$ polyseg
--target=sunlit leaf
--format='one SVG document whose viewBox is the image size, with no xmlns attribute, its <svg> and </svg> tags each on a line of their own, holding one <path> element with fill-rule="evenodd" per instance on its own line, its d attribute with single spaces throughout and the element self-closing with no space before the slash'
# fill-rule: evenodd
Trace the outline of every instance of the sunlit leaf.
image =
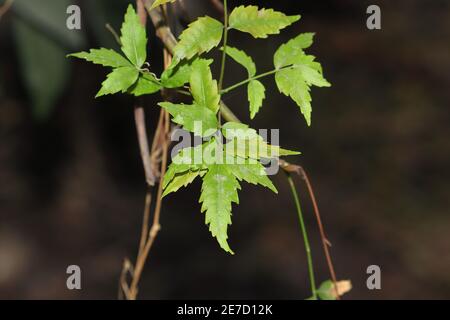
<svg viewBox="0 0 450 320">
<path fill-rule="evenodd" d="M 283 29 L 300 19 L 300 15 L 288 16 L 280 12 L 275 11 L 271 9 L 260 9 L 256 6 L 239 6 L 232 11 L 229 18 L 229 22 L 230 28 L 249 33 L 256 38 L 267 38 L 268 35 L 277 34 Z"/>
</svg>

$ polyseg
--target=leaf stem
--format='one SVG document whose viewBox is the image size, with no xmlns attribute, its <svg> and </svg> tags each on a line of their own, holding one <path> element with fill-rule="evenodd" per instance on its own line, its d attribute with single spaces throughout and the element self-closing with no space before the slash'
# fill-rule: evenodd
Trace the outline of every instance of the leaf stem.
<svg viewBox="0 0 450 320">
<path fill-rule="evenodd" d="M 231 86 L 220 91 L 220 93 L 221 95 L 229 92 L 252 81 L 255 80 L 274 74 L 284 69 L 290 68 L 293 66 L 288 66 L 279 69 L 275 69 L 258 75 L 256 75 L 247 79 L 237 83 Z"/>
<path fill-rule="evenodd" d="M 227 0 L 223 0 L 224 10 L 224 29 L 223 48 L 222 55 L 221 68 L 219 82 L 219 91 L 221 91 L 223 86 L 223 82 L 224 78 L 226 61 L 228 36 L 228 9 Z"/>
<path fill-rule="evenodd" d="M 295 184 L 291 176 L 288 173 L 287 177 L 295 203 L 298 215 L 301 230 L 303 237 L 307 259 L 308 269 L 311 287 L 312 294 L 312 298 L 317 301 L 317 293 L 314 274 L 313 264 L 310 246 L 306 228 L 299 199 L 295 185 Z"/>
</svg>

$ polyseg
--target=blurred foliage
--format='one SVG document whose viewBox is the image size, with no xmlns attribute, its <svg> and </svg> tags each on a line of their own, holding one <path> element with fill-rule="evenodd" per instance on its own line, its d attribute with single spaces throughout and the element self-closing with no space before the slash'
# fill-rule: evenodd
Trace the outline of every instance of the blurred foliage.
<svg viewBox="0 0 450 320">
<path fill-rule="evenodd" d="M 64 57 L 68 52 L 86 48 L 88 38 L 93 37 L 94 41 L 106 46 L 113 45 L 114 40 L 105 28 L 106 22 L 117 26 L 120 19 L 120 11 L 129 2 L 125 0 L 112 2 L 105 0 L 87 1 L 83 2 L 82 21 L 82 30 L 70 30 L 66 27 L 67 9 L 74 2 L 69 0 L 41 0 L 37 1 L 21 0 L 15 0 L 12 7 L 14 14 L 12 21 L 13 34 L 15 39 L 17 56 L 20 64 L 22 81 L 28 92 L 33 114 L 36 119 L 41 121 L 47 119 L 51 114 L 57 100 L 66 88 L 70 75 L 70 62 Z"/>
<path fill-rule="evenodd" d="M 24 21 L 20 19 L 15 19 L 14 24 L 15 36 L 17 45 L 19 58 L 21 65 L 21 72 L 23 80 L 28 90 L 31 101 L 33 105 L 33 113 L 36 119 L 41 120 L 46 118 L 50 113 L 57 99 L 67 83 L 69 66 L 64 56 L 64 48 L 56 43 Z"/>
</svg>

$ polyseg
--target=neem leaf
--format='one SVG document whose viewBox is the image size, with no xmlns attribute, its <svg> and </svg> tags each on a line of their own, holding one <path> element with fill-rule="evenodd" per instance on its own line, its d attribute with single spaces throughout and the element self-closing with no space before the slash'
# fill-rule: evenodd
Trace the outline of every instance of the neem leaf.
<svg viewBox="0 0 450 320">
<path fill-rule="evenodd" d="M 275 74 L 275 79 L 280 92 L 292 98 L 300 108 L 301 112 L 304 116 L 308 125 L 311 125 L 311 111 L 312 113 L 311 103 L 310 86 L 313 85 L 321 87 L 328 87 L 332 85 L 323 77 L 321 64 L 315 61 L 315 56 L 305 54 L 304 49 L 309 47 L 312 44 L 314 33 L 306 33 L 300 35 L 279 47 L 274 56 L 274 62 L 275 68 L 280 70 Z"/>
<path fill-rule="evenodd" d="M 248 126 L 243 124 L 238 124 L 233 122 L 229 122 L 222 126 L 222 133 L 226 139 L 231 140 L 224 146 L 225 153 L 232 156 L 259 160 L 262 158 L 273 158 L 281 156 L 296 155 L 301 153 L 281 148 L 278 146 L 269 145 L 254 129 L 248 128 Z"/>
<path fill-rule="evenodd" d="M 146 47 L 147 41 L 146 31 L 144 26 L 140 22 L 139 18 L 134 9 L 131 3 L 128 7 L 121 30 L 121 38 L 122 50 L 127 57 L 137 68 L 141 68 L 145 61 L 146 61 L 147 53 Z"/>
<path fill-rule="evenodd" d="M 221 40 L 223 32 L 223 24 L 219 21 L 207 16 L 198 19 L 189 25 L 180 36 L 180 40 L 174 49 L 174 61 L 177 63 L 183 59 L 190 59 L 195 55 L 210 51 L 214 47 L 218 46 Z"/>
<path fill-rule="evenodd" d="M 164 197 L 169 194 L 178 191 L 181 187 L 185 187 L 194 181 L 196 177 L 197 177 L 205 173 L 207 171 L 202 171 L 199 170 L 195 171 L 187 171 L 183 173 L 179 174 L 176 174 L 173 178 L 166 186 L 162 195 L 162 197 Z"/>
<path fill-rule="evenodd" d="M 97 92 L 96 98 L 104 95 L 113 94 L 120 92 L 125 92 L 135 83 L 138 78 L 139 74 L 138 70 L 134 67 L 121 67 L 114 69 L 111 73 L 107 75 L 107 79 L 102 83 L 102 87 L 98 93 Z"/>
<path fill-rule="evenodd" d="M 286 66 L 298 63 L 299 59 L 301 59 L 305 54 L 303 50 L 311 46 L 313 42 L 314 33 L 303 33 L 279 47 L 274 56 L 274 63 L 276 70 Z"/>
<path fill-rule="evenodd" d="M 175 104 L 167 102 L 162 102 L 158 104 L 168 111 L 173 117 L 172 121 L 178 124 L 182 125 L 185 130 L 192 132 L 196 135 L 201 136 L 205 136 L 210 135 L 214 133 L 218 126 L 216 115 L 213 111 L 203 106 L 193 105 Z"/>
<path fill-rule="evenodd" d="M 262 105 L 265 98 L 265 88 L 263 84 L 259 81 L 257 80 L 253 80 L 249 82 L 248 87 L 248 98 L 250 105 L 250 116 L 252 120 L 258 112 Z"/>
<path fill-rule="evenodd" d="M 70 54 L 67 56 L 83 59 L 87 61 L 107 67 L 111 67 L 115 68 L 120 67 L 132 66 L 132 64 L 125 58 L 121 55 L 115 51 L 111 49 L 99 48 L 101 49 L 92 49 L 88 52 L 82 52 Z"/>
<path fill-rule="evenodd" d="M 240 164 L 229 165 L 229 168 L 239 181 L 243 180 L 247 182 L 255 185 L 259 184 L 270 189 L 275 193 L 279 193 L 275 187 L 272 182 L 268 177 L 265 169 L 263 165 L 259 162 L 254 163 L 250 163 L 246 162 L 248 163 Z"/>
<path fill-rule="evenodd" d="M 260 9 L 259 11 L 257 6 L 240 6 L 235 8 L 230 15 L 229 22 L 230 28 L 249 33 L 256 38 L 267 38 L 268 35 L 277 34 L 283 29 L 300 19 L 300 15 L 288 16 L 280 12 L 275 11 L 271 9 Z"/>
<path fill-rule="evenodd" d="M 166 188 L 169 183 L 173 180 L 176 175 L 182 174 L 188 171 L 194 171 L 205 170 L 207 167 L 203 163 L 203 153 L 206 148 L 211 144 L 216 143 L 212 140 L 198 146 L 181 149 L 175 157 L 173 157 L 172 162 L 169 167 L 165 174 L 163 181 L 163 188 Z"/>
<path fill-rule="evenodd" d="M 220 97 L 218 91 L 217 81 L 212 79 L 212 75 L 211 71 L 209 67 L 209 61 L 201 59 L 197 59 L 192 65 L 191 73 L 190 78 L 190 87 L 192 95 L 196 104 L 200 106 L 204 106 L 214 112 L 214 114 L 218 112 Z"/>
<path fill-rule="evenodd" d="M 256 73 L 256 67 L 254 62 L 252 58 L 243 51 L 235 48 L 233 47 L 227 46 L 226 50 L 226 54 L 228 55 L 235 61 L 244 67 L 248 72 L 249 77 L 253 77 Z M 220 49 L 223 50 L 223 48 Z"/>
<path fill-rule="evenodd" d="M 311 103 L 310 86 L 315 85 L 321 87 L 329 87 L 330 83 L 326 81 L 321 72 L 321 66 L 314 62 L 312 56 L 306 56 L 306 55 L 298 59 L 298 63 L 291 68 L 282 69 L 276 73 L 275 78 L 278 87 L 281 93 L 291 97 L 296 102 L 309 125 L 311 124 L 311 111 L 312 113 Z"/>
<path fill-rule="evenodd" d="M 205 223 L 209 225 L 209 229 L 211 233 L 217 240 L 222 248 L 229 253 L 234 254 L 230 248 L 227 241 L 228 237 L 227 232 L 228 227 L 231 223 L 231 211 L 233 202 L 238 204 L 239 200 L 237 191 L 240 187 L 238 180 L 230 171 L 227 165 L 222 165 L 217 164 L 208 166 L 208 171 L 203 178 L 202 191 L 200 198 L 202 205 L 201 211 L 205 213 Z"/>
<path fill-rule="evenodd" d="M 301 112 L 304 116 L 309 127 L 311 123 L 311 114 L 312 110 L 311 105 L 311 100 L 310 89 L 304 80 L 301 74 L 295 69 L 284 69 L 276 73 L 275 78 L 278 87 L 281 93 L 291 97 L 296 103 L 300 108 Z"/>
</svg>

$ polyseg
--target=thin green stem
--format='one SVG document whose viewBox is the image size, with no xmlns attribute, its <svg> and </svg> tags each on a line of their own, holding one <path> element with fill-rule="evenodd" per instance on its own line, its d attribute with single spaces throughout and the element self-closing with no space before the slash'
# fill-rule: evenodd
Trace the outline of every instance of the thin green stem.
<svg viewBox="0 0 450 320">
<path fill-rule="evenodd" d="M 291 190 L 295 203 L 298 215 L 299 221 L 304 242 L 307 259 L 308 269 L 311 287 L 312 294 L 312 298 L 317 301 L 317 293 L 314 274 L 313 264 L 310 246 L 306 228 L 301 208 L 300 202 L 293 178 L 288 174 L 287 177 Z"/>
<path fill-rule="evenodd" d="M 254 76 L 242 81 L 235 84 L 231 86 L 220 91 L 220 93 L 221 95 L 229 92 L 252 81 L 255 80 L 274 74 L 284 69 L 291 68 L 291 66 L 287 66 L 289 67 L 279 68 L 281 69 L 276 69 L 257 75 Z"/>
<path fill-rule="evenodd" d="M 223 82 L 224 78 L 226 61 L 228 36 L 228 9 L 227 0 L 223 0 L 224 8 L 224 30 L 223 47 L 220 76 L 219 81 L 219 91 L 221 91 L 223 86 Z"/>
</svg>

